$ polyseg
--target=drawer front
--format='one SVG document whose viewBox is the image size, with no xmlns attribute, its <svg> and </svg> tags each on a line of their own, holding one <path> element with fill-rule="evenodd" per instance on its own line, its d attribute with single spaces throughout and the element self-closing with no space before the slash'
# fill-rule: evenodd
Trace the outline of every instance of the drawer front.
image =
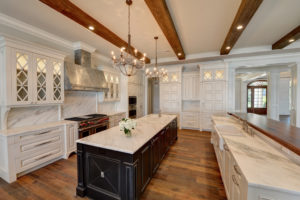
<svg viewBox="0 0 300 200">
<path fill-rule="evenodd" d="M 54 135 L 56 136 L 47 139 L 38 141 L 33 143 L 25 144 L 20 145 L 20 150 L 21 152 L 25 152 L 36 149 L 45 147 L 45 146 L 55 143 L 63 141 L 61 140 L 61 136 L 59 135 Z"/>
<path fill-rule="evenodd" d="M 16 147 L 15 151 L 15 155 L 18 157 L 19 156 L 21 157 L 33 154 L 33 153 L 42 151 L 47 148 L 51 150 L 51 146 L 53 148 L 57 148 L 57 146 L 63 146 L 64 142 L 64 131 L 59 129 L 60 131 L 51 132 L 51 134 L 39 135 L 36 137 L 32 137 L 31 141 L 26 139 L 26 140 L 19 142 L 19 143 Z"/>
<path fill-rule="evenodd" d="M 33 142 L 45 139 L 46 138 L 53 135 L 54 134 L 60 133 L 64 132 L 63 127 L 57 127 L 55 128 L 49 129 L 38 131 L 36 131 L 30 134 L 26 134 L 17 136 L 15 136 L 15 140 L 16 144 L 18 142 L 24 143 L 29 142 Z"/>
<path fill-rule="evenodd" d="M 30 155 L 21 157 L 16 159 L 16 169 L 17 173 L 19 173 L 37 166 L 42 164 L 46 162 L 59 157 L 63 155 L 63 149 L 61 144 L 57 143 L 49 147 L 42 150 L 38 152 L 36 152 Z"/>
<path fill-rule="evenodd" d="M 195 121 L 182 121 L 181 126 L 182 124 L 182 127 L 197 128 L 198 128 L 197 122 Z"/>
</svg>

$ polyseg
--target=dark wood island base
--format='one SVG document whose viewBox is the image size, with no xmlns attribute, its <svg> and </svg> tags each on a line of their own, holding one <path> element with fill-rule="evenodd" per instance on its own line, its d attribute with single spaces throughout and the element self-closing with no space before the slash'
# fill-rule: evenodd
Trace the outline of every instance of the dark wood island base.
<svg viewBox="0 0 300 200">
<path fill-rule="evenodd" d="M 162 160 L 172 144 L 177 140 L 177 120 L 176 118 L 168 124 L 159 132 L 155 135 L 133 154 L 126 153 L 88 145 L 77 142 L 78 183 L 76 190 L 76 194 L 81 197 L 86 196 L 93 199 L 110 200 L 134 200 L 139 198 L 143 192 L 158 168 Z"/>
</svg>

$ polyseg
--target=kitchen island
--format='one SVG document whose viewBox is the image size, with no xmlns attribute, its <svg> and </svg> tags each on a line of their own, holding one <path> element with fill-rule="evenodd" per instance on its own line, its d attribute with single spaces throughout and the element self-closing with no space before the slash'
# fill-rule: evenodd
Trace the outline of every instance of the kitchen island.
<svg viewBox="0 0 300 200">
<path fill-rule="evenodd" d="M 177 138 L 177 117 L 174 115 L 162 115 L 161 117 L 153 114 L 137 119 L 137 127 L 129 138 L 121 131 L 118 126 L 81 139 L 77 141 L 78 183 L 76 191 L 77 195 L 82 197 L 85 196 L 95 199 L 116 199 L 129 200 L 138 199 L 143 192 L 158 168 L 161 161 L 167 152 L 170 146 L 174 143 Z"/>
</svg>

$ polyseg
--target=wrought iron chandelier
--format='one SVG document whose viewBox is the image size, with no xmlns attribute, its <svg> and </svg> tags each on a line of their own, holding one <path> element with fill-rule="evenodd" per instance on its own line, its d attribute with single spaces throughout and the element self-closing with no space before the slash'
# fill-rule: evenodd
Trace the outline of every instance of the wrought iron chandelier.
<svg viewBox="0 0 300 200">
<path fill-rule="evenodd" d="M 143 69 L 145 66 L 146 54 L 144 53 L 142 58 L 141 59 L 137 59 L 138 55 L 138 50 L 131 47 L 131 43 L 130 24 L 130 7 L 132 4 L 132 0 L 126 0 L 126 4 L 128 5 L 128 45 L 127 50 L 125 47 L 121 47 L 120 50 L 120 55 L 121 56 L 117 57 L 116 56 L 112 50 L 111 54 L 114 67 L 118 68 L 121 72 L 123 74 L 126 76 L 131 76 L 135 75 L 138 69 Z"/>
<path fill-rule="evenodd" d="M 160 78 L 164 78 L 164 77 L 168 76 L 167 71 L 167 70 L 163 68 L 159 68 L 158 66 L 157 59 L 157 43 L 158 37 L 156 36 L 154 37 L 155 41 L 155 51 L 156 55 L 155 60 L 155 66 L 151 68 L 152 67 L 147 67 L 146 70 L 146 75 L 147 77 L 152 79 L 153 80 L 157 83 L 158 83 Z"/>
</svg>

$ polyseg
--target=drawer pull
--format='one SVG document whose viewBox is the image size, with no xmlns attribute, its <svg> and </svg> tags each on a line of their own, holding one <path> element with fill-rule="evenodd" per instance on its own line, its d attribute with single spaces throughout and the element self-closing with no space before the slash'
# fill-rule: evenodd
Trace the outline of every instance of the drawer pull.
<svg viewBox="0 0 300 200">
<path fill-rule="evenodd" d="M 237 174 L 240 175 L 241 175 L 241 174 L 240 170 L 239 170 L 237 165 L 234 165 L 234 169 Z"/>
<path fill-rule="evenodd" d="M 41 135 L 46 134 L 50 132 L 50 130 L 47 130 L 49 131 L 45 131 L 40 133 L 34 134 L 37 135 Z"/>
<path fill-rule="evenodd" d="M 239 186 L 239 185 L 234 175 L 232 175 L 232 179 L 235 185 Z"/>
<path fill-rule="evenodd" d="M 38 161 L 50 156 L 54 154 L 52 153 L 50 153 L 46 155 L 38 158 L 34 160 L 37 161 Z"/>
<path fill-rule="evenodd" d="M 54 142 L 52 140 L 50 141 L 45 142 L 35 145 L 35 147 L 37 147 L 41 146 Z"/>
<path fill-rule="evenodd" d="M 224 143 L 223 148 L 226 150 L 224 151 L 229 151 L 229 149 L 227 145 L 225 144 Z"/>
</svg>

